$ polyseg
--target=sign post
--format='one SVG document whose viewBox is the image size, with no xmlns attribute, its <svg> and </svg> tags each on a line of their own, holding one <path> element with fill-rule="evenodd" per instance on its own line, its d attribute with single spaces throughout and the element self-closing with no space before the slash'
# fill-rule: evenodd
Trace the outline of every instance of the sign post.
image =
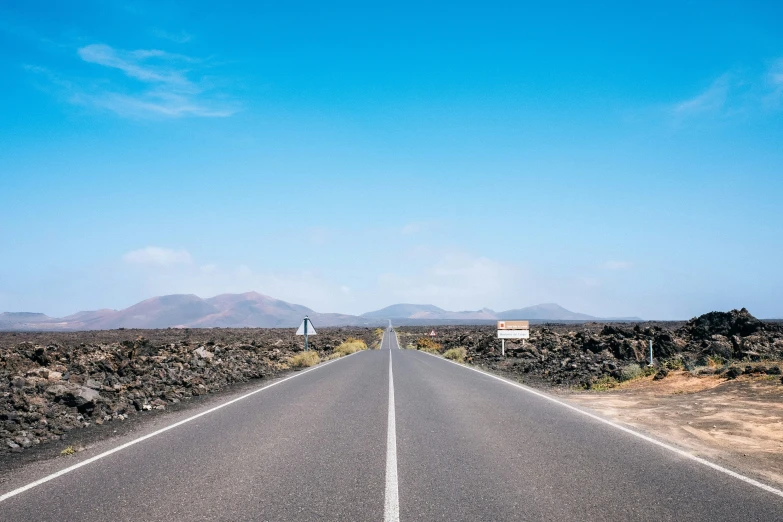
<svg viewBox="0 0 783 522">
<path fill-rule="evenodd" d="M 650 361 L 649 366 L 653 366 L 653 343 L 652 339 L 649 340 L 650 356 Z"/>
<path fill-rule="evenodd" d="M 524 340 L 529 338 L 529 321 L 498 321 L 497 326 L 497 336 L 502 341 L 501 352 L 502 356 L 505 357 L 505 339 L 521 339 L 524 347 Z"/>
<path fill-rule="evenodd" d="M 296 335 L 304 335 L 304 348 L 306 352 L 308 349 L 308 335 L 316 335 L 317 333 L 311 321 L 308 316 L 306 316 L 296 332 Z"/>
</svg>

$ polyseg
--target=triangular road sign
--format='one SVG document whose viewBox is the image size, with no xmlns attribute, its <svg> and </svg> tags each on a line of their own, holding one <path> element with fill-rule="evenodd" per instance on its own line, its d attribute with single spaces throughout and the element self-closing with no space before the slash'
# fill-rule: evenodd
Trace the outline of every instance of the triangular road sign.
<svg viewBox="0 0 783 522">
<path fill-rule="evenodd" d="M 302 322 L 297 331 L 296 330 L 296 335 L 305 335 L 305 325 L 307 329 L 307 334 L 308 336 L 312 335 L 316 335 L 317 333 L 310 319 L 307 316 Z"/>
</svg>

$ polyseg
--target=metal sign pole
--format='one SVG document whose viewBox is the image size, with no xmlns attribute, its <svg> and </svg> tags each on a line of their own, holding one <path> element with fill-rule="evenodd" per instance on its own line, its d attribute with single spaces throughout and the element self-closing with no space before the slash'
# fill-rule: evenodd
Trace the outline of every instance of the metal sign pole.
<svg viewBox="0 0 783 522">
<path fill-rule="evenodd" d="M 652 339 L 649 340 L 650 356 L 650 366 L 653 366 L 653 343 Z"/>
<path fill-rule="evenodd" d="M 501 339 L 502 343 L 502 349 L 501 353 L 504 358 L 505 354 L 505 339 Z"/>
</svg>

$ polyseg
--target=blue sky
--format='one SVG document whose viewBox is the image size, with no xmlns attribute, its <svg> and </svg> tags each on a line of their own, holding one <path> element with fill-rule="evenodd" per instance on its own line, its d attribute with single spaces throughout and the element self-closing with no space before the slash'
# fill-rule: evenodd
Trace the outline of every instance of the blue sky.
<svg viewBox="0 0 783 522">
<path fill-rule="evenodd" d="M 670 319 L 744 306 L 759 317 L 783 317 L 783 31 L 783 6 L 769 2 L 575 3 L 393 3 L 383 7 L 357 3 L 108 2 L 38 2 L 0 3 L 0 225 L 0 311 L 41 311 L 56 316 L 86 309 L 125 307 L 150 296 L 171 293 L 213 294 L 253 290 L 325 311 L 360 313 L 398 302 L 432 303 L 451 310 L 490 308 L 501 310 L 551 301 L 593 315 Z"/>
</svg>

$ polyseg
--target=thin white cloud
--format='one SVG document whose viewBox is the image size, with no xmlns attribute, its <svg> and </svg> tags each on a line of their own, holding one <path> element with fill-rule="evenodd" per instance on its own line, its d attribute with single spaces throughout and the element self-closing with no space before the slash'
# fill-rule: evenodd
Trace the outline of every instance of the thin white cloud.
<svg viewBox="0 0 783 522">
<path fill-rule="evenodd" d="M 177 265 L 187 265 L 193 262 L 191 255 L 185 250 L 176 250 L 152 246 L 147 247 L 131 251 L 124 255 L 123 259 L 126 263 L 136 265 L 148 265 L 162 267 L 169 267 Z"/>
<path fill-rule="evenodd" d="M 92 74 L 92 78 L 66 79 L 50 70 L 34 65 L 25 66 L 26 70 L 48 80 L 51 86 L 43 90 L 56 90 L 56 95 L 70 104 L 88 106 L 110 111 L 120 116 L 139 119 L 155 118 L 206 117 L 210 118 L 231 116 L 238 111 L 238 105 L 222 93 L 216 92 L 213 80 L 203 72 L 208 65 L 197 59 L 184 55 L 156 49 L 122 50 L 103 44 L 91 44 L 77 49 L 78 58 L 90 66 L 86 71 Z"/>
<path fill-rule="evenodd" d="M 412 235 L 417 233 L 422 230 L 422 225 L 419 223 L 408 223 L 401 229 L 400 233 L 403 235 Z"/>
<path fill-rule="evenodd" d="M 774 61 L 762 71 L 748 72 L 727 72 L 715 79 L 705 90 L 691 98 L 678 102 L 670 106 L 671 114 L 678 123 L 698 118 L 721 117 L 721 118 L 758 116 L 772 111 L 775 112 L 783 108 L 783 57 Z"/>
<path fill-rule="evenodd" d="M 153 36 L 171 41 L 175 43 L 182 44 L 190 42 L 193 38 L 193 36 L 185 31 L 181 31 L 177 33 L 173 33 L 160 29 L 156 29 L 152 31 Z"/>
<path fill-rule="evenodd" d="M 705 114 L 716 114 L 723 110 L 726 105 L 731 85 L 731 76 L 727 73 L 714 80 L 708 88 L 694 97 L 678 103 L 674 107 L 673 112 L 678 116 L 687 116 Z"/>
<path fill-rule="evenodd" d="M 783 102 L 783 58 L 782 58 L 775 61 L 770 67 L 767 72 L 767 82 L 771 92 L 766 99 L 767 104 L 775 108 L 779 108 Z"/>
<path fill-rule="evenodd" d="M 191 92 L 199 90 L 185 77 L 187 71 L 176 69 L 175 64 L 179 62 L 192 62 L 193 60 L 185 56 L 166 53 L 161 50 L 141 50 L 129 51 L 117 50 L 105 44 L 93 44 L 78 49 L 78 54 L 85 62 L 92 63 L 120 70 L 130 77 L 144 82 L 164 84 Z M 153 59 L 159 64 L 147 63 Z"/>
<path fill-rule="evenodd" d="M 617 260 L 610 260 L 602 265 L 605 269 L 614 271 L 623 270 L 627 270 L 633 267 L 633 263 L 629 261 Z"/>
<path fill-rule="evenodd" d="M 382 292 L 402 302 L 430 303 L 452 310 L 476 308 L 477 303 L 494 303 L 502 300 L 521 285 L 524 277 L 524 270 L 517 266 L 459 250 L 443 250 L 419 248 L 408 257 L 412 262 L 411 270 L 400 273 L 385 273 L 379 276 L 378 283 Z"/>
</svg>

